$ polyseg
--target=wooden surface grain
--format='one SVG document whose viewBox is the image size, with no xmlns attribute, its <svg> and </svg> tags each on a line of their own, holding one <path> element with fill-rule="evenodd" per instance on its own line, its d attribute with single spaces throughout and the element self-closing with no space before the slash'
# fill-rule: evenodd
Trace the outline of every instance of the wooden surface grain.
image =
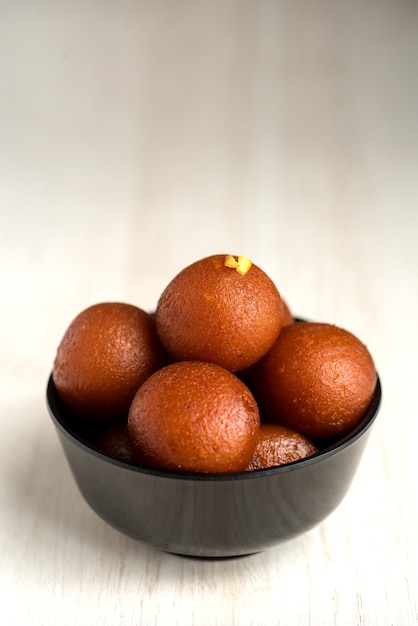
<svg viewBox="0 0 418 626">
<path fill-rule="evenodd" d="M 416 474 L 418 255 L 418 4 L 412 0 L 287 2 L 270 0 L 71 2 L 8 2 L 1 2 L 0 39 L 0 447 L 0 604 L 9 625 L 228 625 L 328 625 L 407 626 L 418 623 L 418 518 Z M 44 391 L 57 346 L 67 325 L 82 308 L 103 300 L 122 300 L 152 311 L 166 283 L 185 265 L 210 253 L 245 254 L 269 273 L 296 315 L 337 324 L 357 334 L 371 349 L 383 383 L 383 405 L 352 487 L 340 507 L 322 524 L 300 537 L 249 558 L 208 561 L 172 556 L 131 540 L 104 524 L 84 503 L 75 485 L 46 412 Z"/>
</svg>

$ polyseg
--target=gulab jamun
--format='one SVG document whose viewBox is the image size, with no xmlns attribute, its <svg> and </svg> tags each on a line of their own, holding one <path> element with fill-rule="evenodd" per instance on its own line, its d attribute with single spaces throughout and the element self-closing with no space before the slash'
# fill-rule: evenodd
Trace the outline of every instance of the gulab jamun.
<svg viewBox="0 0 418 626">
<path fill-rule="evenodd" d="M 377 380 L 375 365 L 367 347 L 353 334 L 334 325 L 315 322 L 300 322 L 283 327 L 272 349 L 256 364 L 252 373 L 252 390 L 256 398 L 265 421 L 279 423 L 294 429 L 310 438 L 317 439 L 334 437 L 345 433 L 355 426 L 364 414 L 372 398 Z"/>
<path fill-rule="evenodd" d="M 95 447 L 99 449 L 102 452 L 118 460 L 127 462 L 136 465 L 138 464 L 138 460 L 133 443 L 128 430 L 127 421 L 125 420 L 107 424 L 95 443 Z"/>
<path fill-rule="evenodd" d="M 68 409 L 78 417 L 105 421 L 127 418 L 129 407 L 136 391 L 146 378 L 165 363 L 165 353 L 157 336 L 154 318 L 148 313 L 133 305 L 115 302 L 105 302 L 93 305 L 78 314 L 67 329 L 59 345 L 53 367 L 52 377 L 59 396 Z"/>
<path fill-rule="evenodd" d="M 282 303 L 283 307 L 282 314 L 282 327 L 285 326 L 289 325 L 294 323 L 295 321 L 294 317 L 291 311 L 287 302 L 282 298 Z"/>
<path fill-rule="evenodd" d="M 309 457 L 318 452 L 317 448 L 308 438 L 292 429 L 276 424 L 265 423 L 261 424 L 259 436 L 255 451 L 251 460 L 247 467 L 247 471 L 264 469 L 289 463 Z"/>
<path fill-rule="evenodd" d="M 213 363 L 194 361 L 181 361 L 163 367 L 146 380 L 136 393 L 129 412 L 128 428 L 138 456 L 143 464 L 157 469 L 190 472 L 214 473 L 243 471 L 252 457 L 257 441 L 260 424 L 258 408 L 253 396 L 247 387 L 232 373 Z"/>
<path fill-rule="evenodd" d="M 246 258 L 229 255 L 214 255 L 200 260 L 183 269 L 167 286 L 159 298 L 156 310 L 156 325 L 161 342 L 175 361 L 199 360 L 215 363 L 233 372 L 247 368 L 260 359 L 272 346 L 282 327 L 283 307 L 280 295 L 275 285 L 266 273 Z"/>
</svg>

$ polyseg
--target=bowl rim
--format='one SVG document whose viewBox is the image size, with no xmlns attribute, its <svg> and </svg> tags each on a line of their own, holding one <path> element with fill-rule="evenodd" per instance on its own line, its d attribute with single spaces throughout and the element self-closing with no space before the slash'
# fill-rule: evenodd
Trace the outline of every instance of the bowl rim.
<svg viewBox="0 0 418 626">
<path fill-rule="evenodd" d="M 81 449 L 105 462 L 139 474 L 148 475 L 164 479 L 185 480 L 201 482 L 217 482 L 243 480 L 251 480 L 262 477 L 268 477 L 293 471 L 299 468 L 311 466 L 340 452 L 354 443 L 370 429 L 378 415 L 381 404 L 382 392 L 380 378 L 378 374 L 372 399 L 364 415 L 354 428 L 337 440 L 309 457 L 278 466 L 262 469 L 232 473 L 204 473 L 160 470 L 130 463 L 105 453 L 87 442 L 73 429 L 69 427 L 62 412 L 59 407 L 59 400 L 51 372 L 47 385 L 46 401 L 49 414 L 53 422 L 60 432 Z"/>
</svg>

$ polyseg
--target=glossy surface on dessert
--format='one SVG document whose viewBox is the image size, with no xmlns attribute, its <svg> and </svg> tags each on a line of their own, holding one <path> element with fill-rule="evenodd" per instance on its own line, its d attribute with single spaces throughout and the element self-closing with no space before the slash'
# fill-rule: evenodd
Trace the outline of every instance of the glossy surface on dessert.
<svg viewBox="0 0 418 626">
<path fill-rule="evenodd" d="M 157 331 L 164 346 L 175 360 L 202 360 L 215 363 L 233 371 L 243 370 L 257 361 L 271 348 L 281 329 L 283 312 L 281 297 L 275 285 L 265 272 L 253 263 L 241 274 L 238 267 L 231 267 L 230 256 L 221 254 L 201 259 L 183 269 L 167 286 L 161 295 L 156 310 Z"/>
<path fill-rule="evenodd" d="M 235 375 L 221 367 L 212 363 L 182 361 L 162 368 L 149 378 L 139 389 L 133 400 L 129 414 L 128 426 L 137 454 L 145 466 L 168 470 L 199 472 L 238 472 L 244 470 L 253 454 L 258 437 L 260 422 L 258 407 L 250 391 Z"/>
<path fill-rule="evenodd" d="M 53 369 L 53 379 L 63 401 L 77 416 L 98 420 L 113 420 L 126 418 L 134 394 L 145 379 L 165 362 L 165 355 L 156 333 L 154 320 L 151 315 L 134 305 L 114 302 L 106 302 L 93 305 L 79 313 L 67 329 L 58 347 Z"/>
<path fill-rule="evenodd" d="M 255 367 L 253 381 L 255 396 L 267 420 L 286 425 L 309 437 L 316 438 L 335 437 L 349 431 L 362 418 L 373 396 L 377 378 L 374 362 L 366 346 L 350 332 L 330 324 L 311 322 L 301 322 L 284 327 L 272 349 Z"/>
</svg>

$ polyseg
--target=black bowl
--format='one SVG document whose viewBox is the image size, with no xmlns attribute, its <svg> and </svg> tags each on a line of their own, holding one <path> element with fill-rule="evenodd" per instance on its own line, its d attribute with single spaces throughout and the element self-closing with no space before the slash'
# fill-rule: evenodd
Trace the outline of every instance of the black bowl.
<svg viewBox="0 0 418 626">
<path fill-rule="evenodd" d="M 381 400 L 381 387 L 379 378 L 370 406 L 359 424 L 347 435 L 310 458 L 267 470 L 230 474 L 196 474 L 159 471 L 133 465 L 100 452 L 94 445 L 96 425 L 78 424 L 61 405 L 51 376 L 47 388 L 47 405 L 75 480 L 83 497 L 95 512 L 110 525 L 129 536 L 148 543 L 162 550 L 183 555 L 205 557 L 229 557 L 255 553 L 305 532 L 324 520 L 341 502 L 348 490 L 367 442 L 371 427 L 378 413 Z"/>
</svg>

